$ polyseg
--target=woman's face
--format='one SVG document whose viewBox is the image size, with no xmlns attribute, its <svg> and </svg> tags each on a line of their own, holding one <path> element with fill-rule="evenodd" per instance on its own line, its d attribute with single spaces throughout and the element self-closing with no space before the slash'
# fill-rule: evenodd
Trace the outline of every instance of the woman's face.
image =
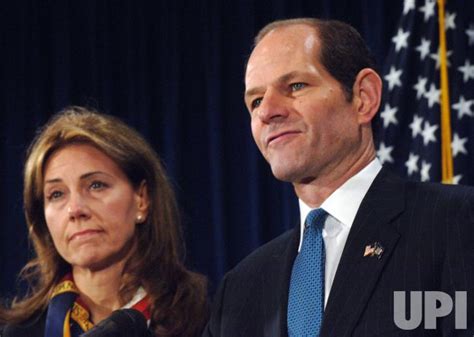
<svg viewBox="0 0 474 337">
<path fill-rule="evenodd" d="M 135 190 L 124 173 L 111 158 L 93 146 L 80 144 L 67 146 L 53 153 L 46 163 L 44 171 L 44 210 L 46 222 L 56 248 L 62 257 L 75 268 L 81 268 L 97 270 L 125 261 L 132 246 L 136 223 L 143 222 L 147 214 L 148 200 L 145 183 L 141 185 L 139 189 Z"/>
</svg>

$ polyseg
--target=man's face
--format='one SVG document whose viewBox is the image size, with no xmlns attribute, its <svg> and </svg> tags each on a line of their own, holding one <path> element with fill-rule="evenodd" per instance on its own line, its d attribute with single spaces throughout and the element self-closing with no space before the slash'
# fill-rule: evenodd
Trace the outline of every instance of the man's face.
<svg viewBox="0 0 474 337">
<path fill-rule="evenodd" d="M 271 166 L 273 174 L 279 179 L 295 183 L 305 183 L 329 174 L 351 155 L 358 148 L 361 136 L 353 102 L 347 101 L 341 86 L 327 71 L 319 61 L 320 41 L 314 29 L 306 25 L 293 25 L 273 30 L 260 41 L 251 54 L 247 68 L 245 82 L 246 86 L 245 101 L 250 113 L 252 133 L 258 147 Z"/>
</svg>

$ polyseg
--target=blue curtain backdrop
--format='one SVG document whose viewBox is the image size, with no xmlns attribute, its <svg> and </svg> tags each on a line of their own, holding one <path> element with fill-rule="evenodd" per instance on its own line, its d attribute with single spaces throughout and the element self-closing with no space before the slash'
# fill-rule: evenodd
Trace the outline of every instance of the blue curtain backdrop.
<svg viewBox="0 0 474 337">
<path fill-rule="evenodd" d="M 154 147 L 163 160 L 177 192 L 183 215 L 187 245 L 187 261 L 189 266 L 209 276 L 213 291 L 224 273 L 257 247 L 294 225 L 297 215 L 297 204 L 291 186 L 275 180 L 251 138 L 248 115 L 243 102 L 243 86 L 244 65 L 251 48 L 253 37 L 262 26 L 272 20 L 300 16 L 328 17 L 348 21 L 361 31 L 381 65 L 387 55 L 402 7 L 402 1 L 355 0 L 197 1 L 65 1 L 3 1 L 0 11 L 0 182 L 2 224 L 0 228 L 0 297 L 12 296 L 17 290 L 17 273 L 31 254 L 22 208 L 22 170 L 26 148 L 39 126 L 43 125 L 52 114 L 71 104 L 91 106 L 121 118 L 141 132 Z"/>
</svg>

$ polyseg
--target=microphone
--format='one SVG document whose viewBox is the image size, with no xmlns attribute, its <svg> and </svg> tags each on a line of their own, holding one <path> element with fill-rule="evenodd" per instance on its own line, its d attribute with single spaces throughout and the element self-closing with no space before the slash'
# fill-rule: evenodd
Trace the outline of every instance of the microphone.
<svg viewBox="0 0 474 337">
<path fill-rule="evenodd" d="M 82 337 L 144 337 L 149 335 L 146 319 L 142 313 L 134 309 L 121 309 L 113 312 L 110 317 L 102 321 L 90 330 L 80 335 Z"/>
</svg>

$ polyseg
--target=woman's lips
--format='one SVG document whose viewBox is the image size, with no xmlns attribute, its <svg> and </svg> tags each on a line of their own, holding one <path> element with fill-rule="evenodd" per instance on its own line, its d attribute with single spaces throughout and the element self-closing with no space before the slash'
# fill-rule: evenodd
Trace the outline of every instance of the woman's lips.
<svg viewBox="0 0 474 337">
<path fill-rule="evenodd" d="M 69 241 L 76 240 L 86 239 L 98 234 L 102 232 L 102 230 L 88 229 L 80 231 L 79 231 L 70 236 Z"/>
</svg>

